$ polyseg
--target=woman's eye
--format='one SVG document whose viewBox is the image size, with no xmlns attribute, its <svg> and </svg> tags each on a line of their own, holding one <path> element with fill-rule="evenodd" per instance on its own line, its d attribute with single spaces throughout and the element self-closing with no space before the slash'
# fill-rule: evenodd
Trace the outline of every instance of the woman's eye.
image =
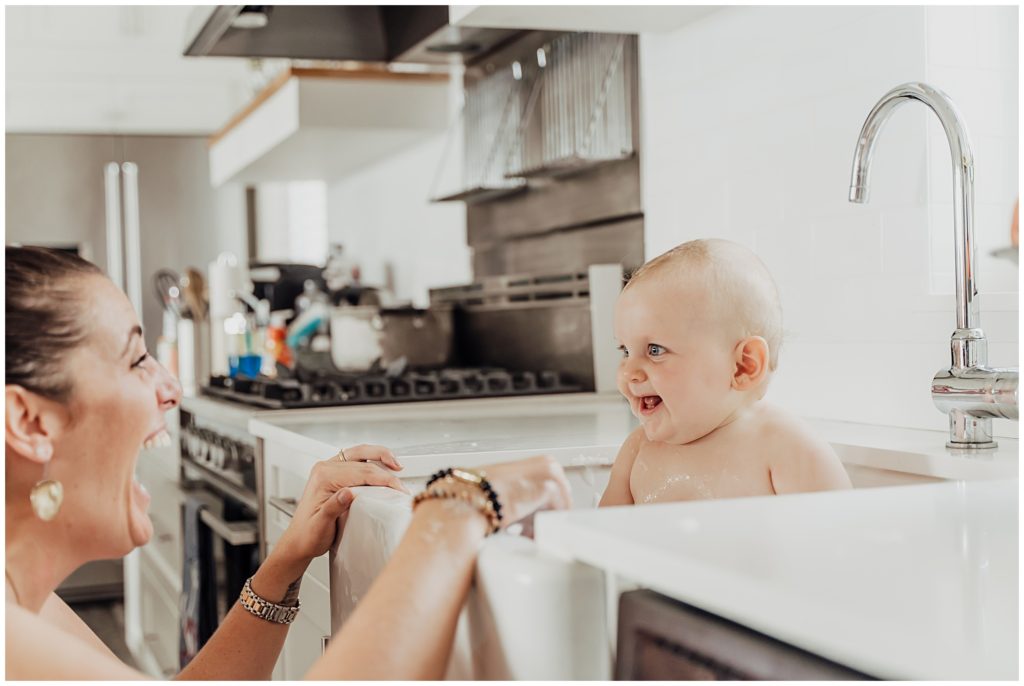
<svg viewBox="0 0 1024 686">
<path fill-rule="evenodd" d="M 131 366 L 132 369 L 139 367 L 143 363 L 149 358 L 149 354 L 147 350 L 147 352 L 143 353 L 141 357 L 136 360 Z"/>
<path fill-rule="evenodd" d="M 665 350 L 663 347 L 657 344 L 648 344 L 648 354 L 655 357 L 664 354 Z"/>
</svg>

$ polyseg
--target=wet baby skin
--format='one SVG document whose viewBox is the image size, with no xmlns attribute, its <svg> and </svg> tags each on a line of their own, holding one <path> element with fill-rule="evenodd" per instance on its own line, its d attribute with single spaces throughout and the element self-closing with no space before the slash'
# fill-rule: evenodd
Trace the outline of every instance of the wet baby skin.
<svg viewBox="0 0 1024 686">
<path fill-rule="evenodd" d="M 812 433 L 803 422 L 762 400 L 776 365 L 781 335 L 781 310 L 774 284 L 760 260 L 743 247 L 724 241 L 700 241 L 685 245 L 655 260 L 638 272 L 620 295 L 615 312 L 615 332 L 623 355 L 618 372 L 618 387 L 641 424 L 622 445 L 600 505 L 615 505 L 748 496 L 849 488 L 849 478 L 831 447 Z"/>
</svg>

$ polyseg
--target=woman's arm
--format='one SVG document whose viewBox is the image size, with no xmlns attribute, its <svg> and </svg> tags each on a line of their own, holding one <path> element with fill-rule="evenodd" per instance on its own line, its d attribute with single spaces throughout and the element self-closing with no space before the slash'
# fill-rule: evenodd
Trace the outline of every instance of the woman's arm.
<svg viewBox="0 0 1024 686">
<path fill-rule="evenodd" d="M 175 678 L 185 680 L 265 680 L 270 678 L 287 635 L 289 625 L 275 623 L 255 617 L 246 610 L 236 601 L 214 633 L 200 651 Z M 252 590 L 261 597 L 279 604 L 285 597 L 290 584 L 300 578 L 309 564 L 271 554 L 258 569 L 252 580 Z"/>
<path fill-rule="evenodd" d="M 252 590 L 262 598 L 279 604 L 284 599 L 291 584 L 300 580 L 311 561 L 326 552 L 336 535 L 337 519 L 352 504 L 353 496 L 348 487 L 359 485 L 389 486 L 398 490 L 406 490 L 391 471 L 401 469 L 391 452 L 380 446 L 362 445 L 345 449 L 346 463 L 336 458 L 316 463 L 287 530 L 253 577 Z M 270 678 L 287 635 L 288 626 L 255 617 L 236 601 L 218 628 L 199 652 L 176 678 L 191 680 L 261 680 Z M 371 462 L 380 462 L 388 466 L 387 470 Z"/>
<path fill-rule="evenodd" d="M 438 680 L 443 678 L 454 637 L 458 616 L 470 586 L 478 547 L 486 532 L 488 520 L 470 504 L 455 500 L 429 500 L 417 506 L 410 524 L 393 556 L 350 618 L 332 639 L 325 654 L 306 675 L 306 679 L 341 679 Z"/>
<path fill-rule="evenodd" d="M 332 638 L 327 650 L 306 675 L 310 679 L 384 679 L 399 680 L 443 678 L 454 638 L 458 617 L 471 584 L 477 552 L 489 526 L 488 520 L 474 504 L 454 499 L 427 499 L 416 506 L 409 527 L 388 563 L 340 631 Z M 549 457 L 541 456 L 485 467 L 486 476 L 501 505 L 505 527 L 545 509 L 564 509 L 571 506 L 571 489 L 560 465 Z"/>
</svg>

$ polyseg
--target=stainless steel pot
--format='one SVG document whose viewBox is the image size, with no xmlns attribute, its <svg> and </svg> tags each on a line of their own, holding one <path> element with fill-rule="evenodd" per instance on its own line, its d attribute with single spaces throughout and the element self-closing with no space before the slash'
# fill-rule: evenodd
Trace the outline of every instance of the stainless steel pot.
<svg viewBox="0 0 1024 686">
<path fill-rule="evenodd" d="M 346 371 L 367 371 L 377 362 L 382 366 L 387 367 L 405 358 L 407 365 L 413 367 L 435 367 L 447 364 L 452 354 L 453 331 L 452 310 L 448 308 L 417 309 L 413 308 L 381 308 L 373 306 L 332 307 L 330 319 L 331 353 L 332 362 L 338 369 Z"/>
</svg>

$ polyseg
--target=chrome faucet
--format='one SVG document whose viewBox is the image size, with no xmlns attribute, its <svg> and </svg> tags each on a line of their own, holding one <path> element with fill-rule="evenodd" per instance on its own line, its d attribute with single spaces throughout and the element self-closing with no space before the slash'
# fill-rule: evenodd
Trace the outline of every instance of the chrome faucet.
<svg viewBox="0 0 1024 686">
<path fill-rule="evenodd" d="M 853 162 L 849 201 L 863 204 L 868 198 L 868 176 L 871 156 L 880 130 L 898 105 L 915 100 L 926 105 L 937 115 L 946 134 L 952 155 L 956 293 L 956 328 L 951 337 L 951 366 L 936 373 L 932 383 L 932 398 L 937 408 L 949 416 L 950 438 L 946 447 L 961 449 L 980 449 L 995 448 L 997 444 L 992 440 L 991 419 L 997 417 L 1018 420 L 1018 369 L 987 368 L 987 342 L 981 327 L 976 281 L 977 275 L 973 224 L 974 178 L 973 155 L 966 129 L 956 107 L 946 94 L 924 83 L 906 83 L 887 92 L 871 110 L 861 130 Z"/>
</svg>

